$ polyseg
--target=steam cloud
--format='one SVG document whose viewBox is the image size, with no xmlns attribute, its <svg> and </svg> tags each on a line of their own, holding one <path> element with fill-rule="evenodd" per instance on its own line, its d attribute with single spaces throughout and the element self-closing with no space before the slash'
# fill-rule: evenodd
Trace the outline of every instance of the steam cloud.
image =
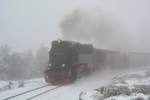
<svg viewBox="0 0 150 100">
<path fill-rule="evenodd" d="M 101 9 L 102 10 L 92 9 L 88 10 L 82 9 L 77 9 L 75 10 L 74 10 L 70 13 L 64 16 L 65 17 L 61 20 L 60 25 L 63 36 L 64 39 L 71 40 L 76 40 L 82 42 L 86 42 L 94 44 L 96 47 L 100 48 L 104 48 L 116 50 L 121 51 L 136 51 L 140 50 L 137 45 L 141 44 L 140 43 L 140 41 L 138 39 L 138 33 L 137 35 L 129 33 L 121 24 L 118 20 L 107 14 Z"/>
</svg>

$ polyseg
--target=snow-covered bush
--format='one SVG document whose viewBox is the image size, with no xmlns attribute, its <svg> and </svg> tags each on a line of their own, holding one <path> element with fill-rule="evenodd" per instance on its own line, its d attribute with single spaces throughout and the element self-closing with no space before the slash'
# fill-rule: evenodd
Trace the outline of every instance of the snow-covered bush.
<svg viewBox="0 0 150 100">
<path fill-rule="evenodd" d="M 142 93 L 146 95 L 150 95 L 150 85 L 135 85 L 133 89 L 132 90 L 133 93 Z"/>
<path fill-rule="evenodd" d="M 90 92 L 81 92 L 79 98 L 79 100 L 104 100 L 104 98 L 103 94 L 102 94 L 99 92 L 94 90 Z"/>
<path fill-rule="evenodd" d="M 110 85 L 101 87 L 95 90 L 96 91 L 98 92 L 95 94 L 100 94 L 101 98 L 103 95 L 103 99 L 98 99 L 99 100 L 150 100 L 150 71 L 147 70 L 142 73 L 138 73 L 138 72 L 136 73 L 128 74 L 121 76 L 122 75 L 118 76 L 117 76 L 113 78 L 111 83 Z M 83 100 L 97 100 L 97 99 L 80 99 Z M 88 96 L 86 94 L 89 94 L 88 93 L 84 94 L 85 96 L 83 97 L 87 97 L 88 98 Z M 92 97 L 91 94 L 90 97 Z M 94 93 L 93 95 L 95 95 Z M 96 97 L 98 97 L 97 95 Z"/>
<path fill-rule="evenodd" d="M 109 96 L 123 95 L 130 95 L 131 93 L 130 89 L 129 88 L 125 86 L 121 86 L 109 85 L 110 86 L 102 87 L 99 89 L 97 89 L 100 93 L 104 95 L 104 98 L 111 97 Z"/>
<path fill-rule="evenodd" d="M 131 100 L 144 100 L 144 98 L 142 97 L 138 97 L 133 99 Z"/>
</svg>

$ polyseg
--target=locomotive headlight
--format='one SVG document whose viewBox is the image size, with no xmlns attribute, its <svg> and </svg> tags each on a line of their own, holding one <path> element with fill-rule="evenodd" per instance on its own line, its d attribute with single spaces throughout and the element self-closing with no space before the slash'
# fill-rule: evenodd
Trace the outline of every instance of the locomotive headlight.
<svg viewBox="0 0 150 100">
<path fill-rule="evenodd" d="M 65 67 L 65 64 L 62 64 L 62 67 Z"/>
<path fill-rule="evenodd" d="M 50 70 L 50 67 L 53 65 L 51 64 L 48 65 L 48 70 Z"/>
<path fill-rule="evenodd" d="M 51 65 L 53 64 L 49 64 L 49 67 L 53 66 Z"/>
</svg>

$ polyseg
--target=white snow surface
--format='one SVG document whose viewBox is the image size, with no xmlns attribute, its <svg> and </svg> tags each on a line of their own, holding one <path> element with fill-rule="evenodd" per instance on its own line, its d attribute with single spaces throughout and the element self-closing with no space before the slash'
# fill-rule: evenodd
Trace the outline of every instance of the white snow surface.
<svg viewBox="0 0 150 100">
<path fill-rule="evenodd" d="M 80 93 L 82 93 L 82 91 L 84 95 L 82 95 L 82 100 L 101 100 L 98 98 L 102 98 L 100 93 L 95 90 L 96 89 L 100 88 L 98 87 L 106 86 L 112 84 L 114 84 L 120 86 L 127 86 L 131 88 L 132 88 L 135 83 L 140 85 L 141 84 L 150 84 L 150 72 L 146 69 L 145 68 L 143 69 L 138 71 L 134 71 L 137 73 L 133 73 L 133 70 L 123 71 L 119 71 L 119 73 L 116 73 L 116 71 L 111 71 L 107 69 L 99 71 L 91 75 L 84 77 L 81 78 L 77 80 L 73 83 L 65 85 L 52 91 L 37 97 L 31 100 L 79 100 Z M 41 79 L 35 79 L 23 81 L 24 82 L 24 86 L 22 87 L 16 87 L 10 90 L 1 91 L 0 94 L 0 100 L 2 100 L 6 98 L 7 97 L 12 96 L 37 87 L 42 86 L 47 84 L 42 77 Z M 113 96 L 106 99 L 104 100 L 113 100 L 111 99 L 120 100 L 130 100 L 135 98 L 136 97 L 142 97 L 148 100 L 149 95 L 139 94 L 132 94 L 132 96 L 121 95 L 117 96 Z M 26 94 L 22 96 L 11 99 L 9 100 L 25 100 L 29 97 L 33 96 L 35 94 L 49 89 L 54 87 L 56 86 L 49 86 L 49 87 L 27 94 Z M 1 88 L 7 85 L 8 83 L 9 82 L 1 81 L 0 82 L 0 88 Z M 140 75 L 138 76 L 135 75 Z"/>
<path fill-rule="evenodd" d="M 79 96 L 80 92 L 85 91 L 87 91 L 98 88 L 100 86 L 106 85 L 110 83 L 111 81 L 111 80 L 115 74 L 108 70 L 102 70 L 104 71 L 99 71 L 91 75 L 85 77 L 79 78 L 81 79 L 76 80 L 76 82 L 66 85 L 63 86 L 57 89 L 42 95 L 35 98 L 32 100 L 79 100 Z M 26 84 L 24 87 L 12 89 L 8 91 L 1 92 L 0 95 L 0 100 L 2 100 L 7 97 L 12 96 L 14 95 L 28 90 L 45 84 L 47 83 L 43 82 L 43 79 L 39 79 L 35 80 L 25 81 L 25 85 Z M 33 93 L 30 93 L 30 94 L 19 97 L 12 99 L 10 100 L 26 100 L 27 95 L 29 97 L 33 95 Z M 53 87 L 55 86 L 51 86 L 46 89 L 48 89 Z M 44 90 L 41 90 L 37 92 L 40 92 Z"/>
<path fill-rule="evenodd" d="M 9 84 L 10 80 L 9 82 L 5 81 L 0 81 L 0 84 L 4 84 L 5 85 L 1 85 L 1 90 L 4 90 L 0 92 L 0 100 L 2 100 L 8 97 L 13 96 L 20 93 L 33 89 L 37 87 L 39 87 L 45 85 L 46 85 L 46 84 L 42 78 L 38 78 L 40 79 L 26 80 L 22 81 L 24 85 L 22 87 L 18 87 L 18 83 L 19 85 L 20 81 L 10 81 L 13 83 L 11 85 Z M 10 89 L 9 87 L 8 89 L 8 86 L 12 88 Z M 20 99 L 20 100 L 24 100 L 22 99 L 24 98 Z M 6 88 L 7 86 L 7 89 L 4 88 Z"/>
<path fill-rule="evenodd" d="M 102 88 L 100 86 L 99 88 L 89 91 L 85 91 L 80 93 L 80 100 L 150 100 L 150 90 L 146 88 L 149 88 L 150 86 L 150 67 L 148 66 L 149 67 L 145 67 L 138 69 L 131 69 L 122 73 L 123 74 L 119 74 L 112 78 L 112 80 L 108 86 L 105 87 L 109 88 L 107 87 L 110 86 L 116 86 L 120 87 L 123 86 L 127 87 L 131 90 L 133 89 L 137 89 L 139 92 L 139 90 L 141 91 L 142 90 L 143 91 L 147 91 L 148 94 L 140 93 L 131 91 L 131 94 L 129 95 L 122 94 L 114 96 L 106 97 L 99 91 L 97 90 Z M 143 87 L 141 90 L 140 89 L 135 86 L 148 86 L 144 89 Z M 107 92 L 110 93 L 110 92 L 111 91 Z M 111 92 L 114 93 L 114 92 L 115 91 Z"/>
</svg>

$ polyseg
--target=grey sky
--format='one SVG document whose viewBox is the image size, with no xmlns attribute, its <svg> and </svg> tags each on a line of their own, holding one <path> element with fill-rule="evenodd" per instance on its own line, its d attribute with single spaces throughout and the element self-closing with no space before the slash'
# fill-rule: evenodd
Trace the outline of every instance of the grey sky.
<svg viewBox="0 0 150 100">
<path fill-rule="evenodd" d="M 86 8 L 90 9 L 91 8 L 102 9 L 112 16 L 115 16 L 116 20 L 120 21 L 126 28 L 129 32 L 132 38 L 130 39 L 135 39 L 136 45 L 142 45 L 146 43 L 148 44 L 150 37 L 150 27 L 149 29 L 150 23 L 150 16 L 149 12 L 150 8 L 149 6 L 150 4 L 149 0 L 0 0 L 0 45 L 5 44 L 6 44 L 10 45 L 13 49 L 21 51 L 24 50 L 30 49 L 34 49 L 38 48 L 41 43 L 43 43 L 47 45 L 49 45 L 52 40 L 62 37 L 59 26 L 59 23 L 63 16 L 70 11 L 77 8 L 82 8 L 86 9 Z M 144 48 L 148 48 L 150 47 L 144 46 Z"/>
</svg>

